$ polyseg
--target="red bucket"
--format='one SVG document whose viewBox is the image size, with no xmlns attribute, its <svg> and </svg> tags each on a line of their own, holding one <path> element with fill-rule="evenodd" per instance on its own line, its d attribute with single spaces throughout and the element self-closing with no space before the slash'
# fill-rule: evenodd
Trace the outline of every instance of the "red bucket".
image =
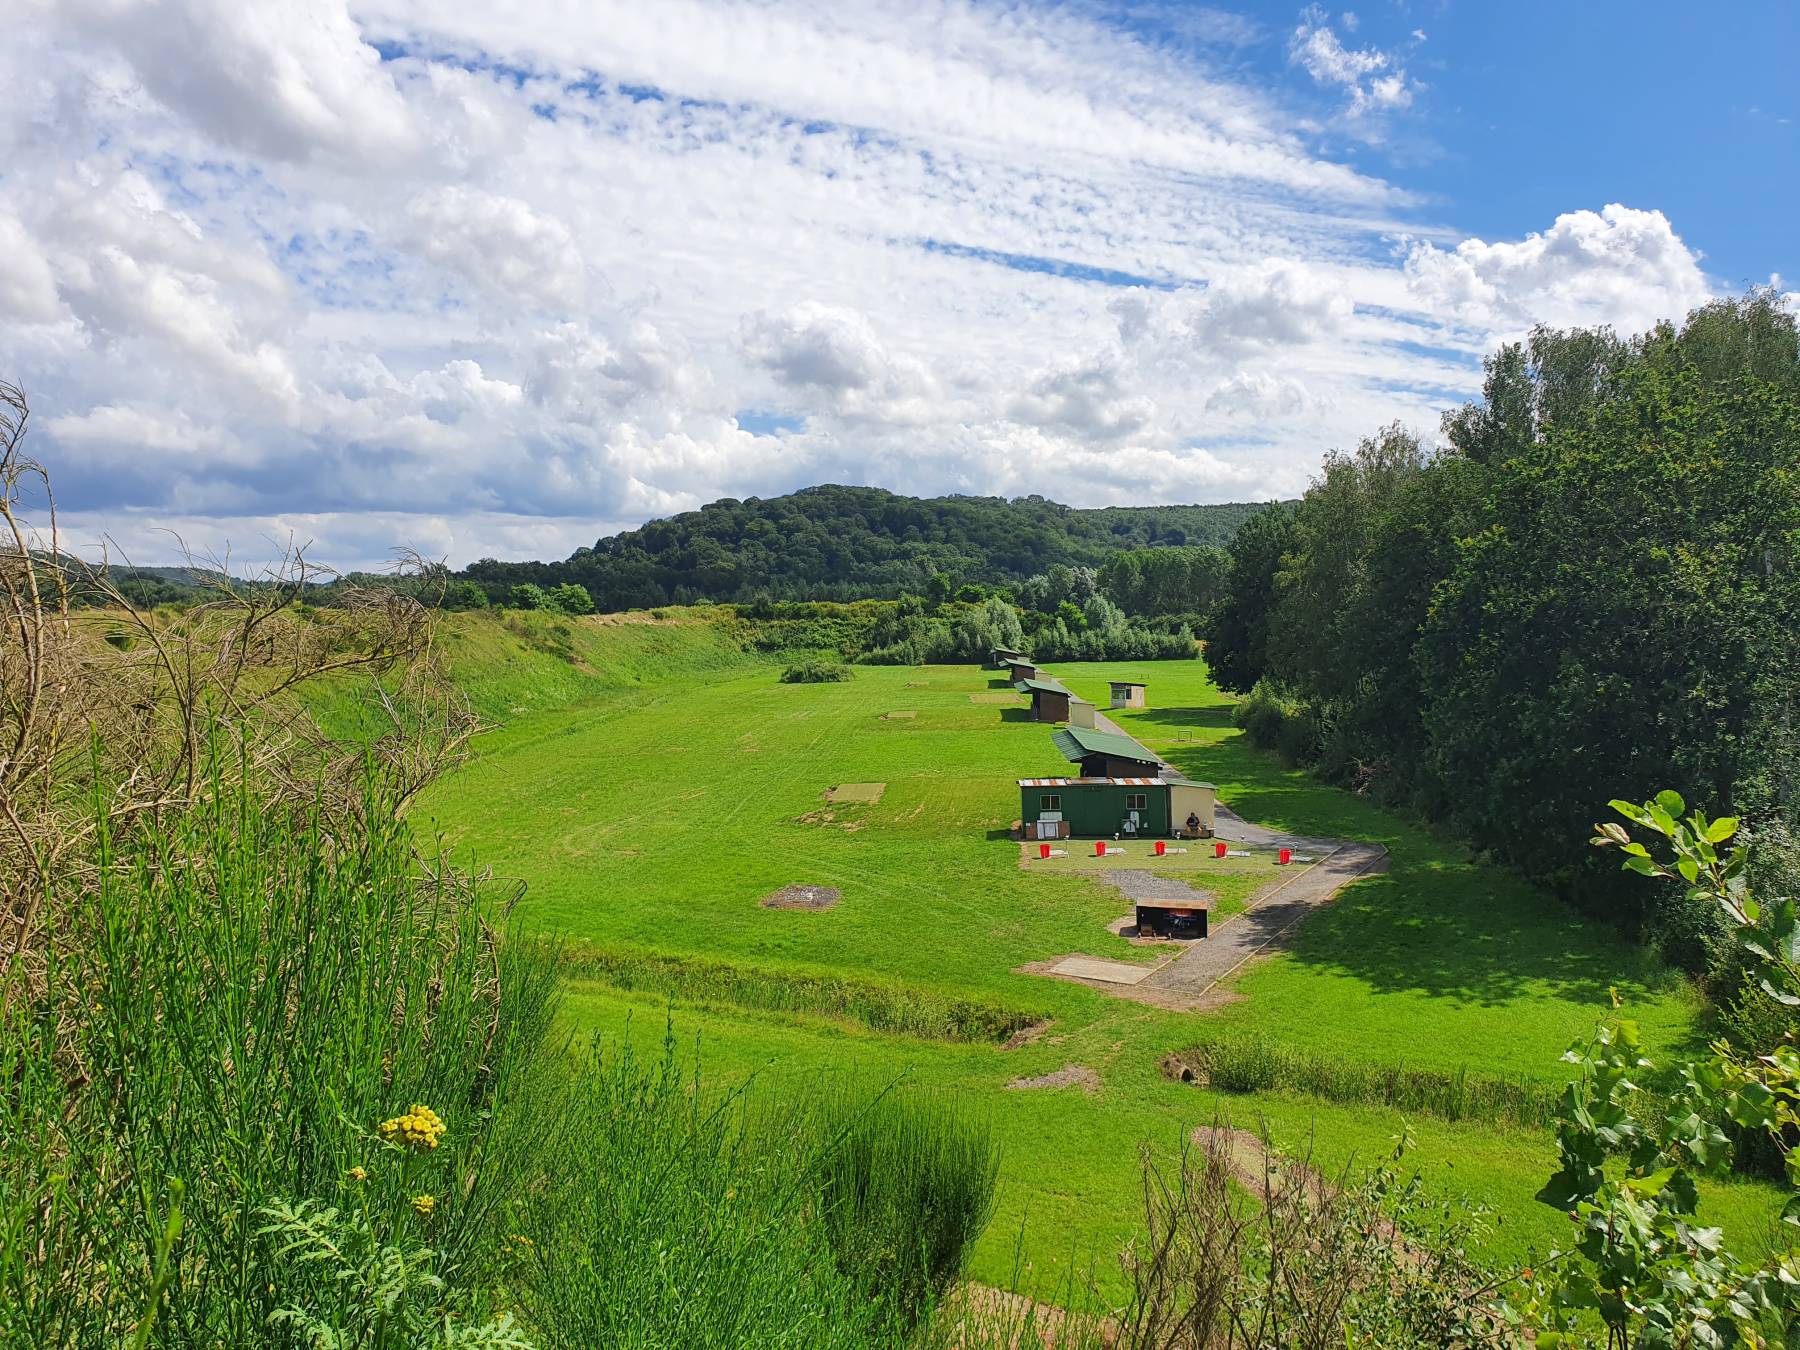
<svg viewBox="0 0 1800 1350">
<path fill-rule="evenodd" d="M 1215 842 L 1214 849 L 1214 854 L 1215 858 L 1223 858 L 1227 856 L 1227 846 L 1224 841 Z"/>
<path fill-rule="evenodd" d="M 1047 843 L 1040 843 L 1038 856 L 1042 859 L 1046 859 L 1050 857 L 1051 851 L 1051 846 Z"/>
<path fill-rule="evenodd" d="M 1094 856 L 1099 857 L 1105 856 L 1106 852 L 1106 843 L 1103 841 L 1096 841 L 1094 847 Z"/>
<path fill-rule="evenodd" d="M 1292 859 L 1292 849 L 1283 847 L 1278 852 L 1278 865 L 1287 865 L 1291 863 Z"/>
<path fill-rule="evenodd" d="M 1159 840 L 1154 843 L 1154 852 L 1156 856 L 1163 856 L 1165 853 L 1166 846 L 1164 841 Z"/>
</svg>

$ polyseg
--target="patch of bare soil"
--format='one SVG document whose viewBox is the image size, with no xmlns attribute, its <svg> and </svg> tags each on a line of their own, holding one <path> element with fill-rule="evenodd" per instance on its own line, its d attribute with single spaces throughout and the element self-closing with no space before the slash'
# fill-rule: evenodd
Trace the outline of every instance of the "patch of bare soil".
<svg viewBox="0 0 1800 1350">
<path fill-rule="evenodd" d="M 922 688 L 929 687 L 929 681 L 909 681 L 903 686 L 906 688 Z"/>
<path fill-rule="evenodd" d="M 1081 955 L 1075 953 L 1027 963 L 1014 968 L 1014 973 L 1040 976 L 1077 983 L 1113 997 L 1171 1011 L 1188 1012 L 1211 1012 L 1230 1003 L 1240 1001 L 1245 996 L 1226 991 L 1196 991 L 1157 985 L 1148 980 L 1134 985 L 1123 985 L 1081 978 L 1053 969 L 1069 955 Z"/>
<path fill-rule="evenodd" d="M 1046 1019 L 1029 1025 L 1014 1032 L 1002 1046 L 1002 1050 L 1015 1050 L 1036 1042 L 1051 1026 L 1050 1020 Z"/>
<path fill-rule="evenodd" d="M 840 819 L 838 813 L 829 810 L 822 809 L 804 813 L 794 819 L 796 824 L 815 825 L 841 829 L 848 833 L 858 832 L 866 827 L 866 822 L 853 817 Z"/>
<path fill-rule="evenodd" d="M 1119 1343 L 1119 1328 L 1112 1321 L 1075 1314 L 1056 1306 L 1035 1301 L 1024 1295 L 967 1281 L 954 1292 L 939 1314 L 946 1334 L 945 1343 L 965 1347 L 985 1347 L 991 1350 L 1025 1350 L 1029 1347 L 1055 1350 L 1059 1347 L 1092 1347 L 1096 1350 L 1108 1350 Z"/>
<path fill-rule="evenodd" d="M 914 720 L 917 716 L 917 710 L 894 710 L 882 715 L 882 720 L 888 721 Z"/>
<path fill-rule="evenodd" d="M 1048 1074 L 1032 1077 L 1023 1077 L 1012 1080 L 1005 1086 L 1010 1090 L 1050 1089 L 1077 1086 L 1086 1094 L 1091 1094 L 1100 1087 L 1100 1079 L 1096 1071 L 1086 1066 L 1070 1064 Z"/>
<path fill-rule="evenodd" d="M 970 693 L 969 698 L 972 703 L 986 705 L 1006 705 L 1015 706 L 1020 704 L 1020 696 L 1013 692 L 1001 691 L 985 691 L 987 692 Z"/>
<path fill-rule="evenodd" d="M 823 910 L 835 906 L 841 898 L 841 892 L 838 888 L 797 884 L 785 887 L 770 894 L 761 901 L 762 907 L 778 909 Z"/>
</svg>

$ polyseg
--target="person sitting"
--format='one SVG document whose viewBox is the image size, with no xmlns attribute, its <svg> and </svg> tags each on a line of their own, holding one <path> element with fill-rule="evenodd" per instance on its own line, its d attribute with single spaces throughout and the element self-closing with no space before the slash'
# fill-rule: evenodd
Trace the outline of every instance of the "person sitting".
<svg viewBox="0 0 1800 1350">
<path fill-rule="evenodd" d="M 1186 833 L 1188 838 L 1199 838 L 1201 823 L 1197 813 L 1191 811 L 1186 821 Z"/>
</svg>

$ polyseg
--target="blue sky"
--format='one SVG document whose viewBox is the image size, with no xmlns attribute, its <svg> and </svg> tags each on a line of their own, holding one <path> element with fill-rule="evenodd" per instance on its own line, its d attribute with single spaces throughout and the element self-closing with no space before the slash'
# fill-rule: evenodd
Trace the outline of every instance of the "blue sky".
<svg viewBox="0 0 1800 1350">
<path fill-rule="evenodd" d="M 1266 498 L 1299 492 L 1325 453 L 1396 419 L 1433 437 L 1443 412 L 1478 390 L 1481 357 L 1534 325 L 1611 324 L 1629 333 L 1750 284 L 1796 285 L 1796 10 L 1782 5 L 1388 3 L 1346 7 L 958 0 L 862 5 L 830 0 L 546 0 L 509 11 L 478 0 L 308 0 L 250 7 L 234 0 L 64 0 L 36 5 L 0 60 L 7 190 L 0 201 L 0 372 L 26 385 L 72 537 L 166 562 L 171 538 L 253 559 L 293 537 L 338 565 L 366 565 L 404 543 L 436 557 L 561 556 L 599 535 L 724 495 L 769 495 L 819 481 L 867 482 L 911 492 L 1041 493 L 1078 505 Z"/>
<path fill-rule="evenodd" d="M 1771 273 L 1800 278 L 1800 232 L 1792 226 L 1800 207 L 1800 6 L 1754 2 L 1741 4 L 1644 3 L 1377 5 L 1362 12 L 1361 35 L 1378 44 L 1397 43 L 1423 23 L 1430 31 L 1412 66 L 1427 87 L 1416 99 L 1417 124 L 1382 162 L 1384 173 L 1444 203 L 1444 217 L 1465 234 L 1512 239 L 1534 230 L 1576 201 L 1653 206 L 1678 223 L 1684 239 L 1705 254 L 1708 270 L 1735 284 L 1767 283 Z"/>
</svg>

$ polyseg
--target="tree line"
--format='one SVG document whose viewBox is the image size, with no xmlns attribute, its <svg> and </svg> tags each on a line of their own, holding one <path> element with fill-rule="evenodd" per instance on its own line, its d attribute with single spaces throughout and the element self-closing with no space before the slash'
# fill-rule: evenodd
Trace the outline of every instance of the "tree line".
<svg viewBox="0 0 1800 1350">
<path fill-rule="evenodd" d="M 1724 943 L 1691 906 L 1646 899 L 1578 846 L 1599 802 L 1669 787 L 1743 818 L 1767 873 L 1794 873 L 1800 613 L 1800 345 L 1794 317 L 1773 293 L 1750 292 L 1628 341 L 1607 330 L 1538 330 L 1487 360 L 1482 398 L 1446 416 L 1443 448 L 1431 451 L 1396 424 L 1331 457 L 1302 500 L 1249 518 L 1229 546 L 1220 598 L 1202 627 L 1215 678 L 1247 696 L 1239 715 L 1253 737 L 1322 774 L 1453 825 L 1475 845 L 1584 906 L 1644 932 L 1690 969 L 1717 966 Z"/>
<path fill-rule="evenodd" d="M 910 593 L 932 601 L 954 599 L 963 589 L 1013 586 L 1058 565 L 1098 567 L 1119 551 L 1222 546 L 1261 504 L 1074 509 L 1035 495 L 1014 499 L 956 496 L 922 499 L 867 487 L 820 485 L 775 498 L 726 499 L 598 541 L 561 561 L 516 563 L 484 558 L 454 575 L 482 592 L 489 604 L 506 604 L 515 586 L 581 585 L 601 612 L 711 601 L 896 599 Z M 471 591 L 458 588 L 458 596 L 473 604 Z"/>
</svg>

